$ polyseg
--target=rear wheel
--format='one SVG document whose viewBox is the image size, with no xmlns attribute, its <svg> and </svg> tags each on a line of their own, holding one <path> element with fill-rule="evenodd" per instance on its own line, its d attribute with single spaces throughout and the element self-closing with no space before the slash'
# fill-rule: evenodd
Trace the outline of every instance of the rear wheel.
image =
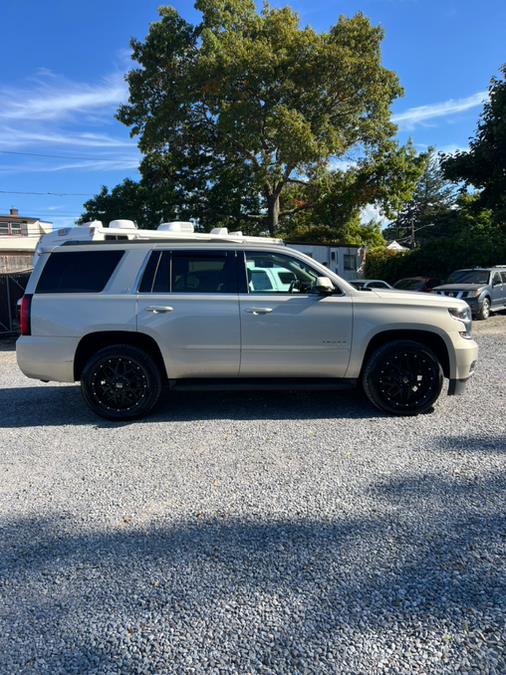
<svg viewBox="0 0 506 675">
<path fill-rule="evenodd" d="M 114 345 L 100 350 L 88 360 L 84 367 L 81 377 L 81 392 L 88 406 L 97 414 L 107 419 L 120 420 L 129 420 L 144 416 L 149 413 L 159 399 L 162 385 L 161 376 L 153 359 L 141 349 L 128 345 Z"/>
<path fill-rule="evenodd" d="M 398 415 L 415 415 L 429 411 L 441 392 L 443 381 L 443 373 L 441 365 L 435 354 L 423 344 L 409 340 L 397 340 L 379 347 L 369 358 L 362 375 L 362 385 L 369 400 L 379 409 Z"/>
</svg>

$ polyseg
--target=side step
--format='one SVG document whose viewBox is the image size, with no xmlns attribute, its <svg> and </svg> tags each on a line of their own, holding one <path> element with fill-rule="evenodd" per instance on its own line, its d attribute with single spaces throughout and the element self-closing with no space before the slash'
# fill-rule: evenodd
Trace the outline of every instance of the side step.
<svg viewBox="0 0 506 675">
<path fill-rule="evenodd" d="M 238 378 L 223 378 L 219 379 L 203 378 L 169 380 L 169 388 L 178 391 L 228 391 L 232 390 L 241 391 L 273 391 L 296 390 L 350 390 L 356 388 L 358 380 L 350 378 Z"/>
</svg>

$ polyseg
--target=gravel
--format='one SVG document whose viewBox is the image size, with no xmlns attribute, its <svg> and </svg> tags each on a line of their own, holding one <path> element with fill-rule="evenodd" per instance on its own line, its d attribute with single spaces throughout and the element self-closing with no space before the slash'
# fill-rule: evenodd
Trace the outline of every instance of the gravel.
<svg viewBox="0 0 506 675">
<path fill-rule="evenodd" d="M 153 417 L 130 425 L 100 421 L 84 408 L 77 386 L 42 384 L 22 377 L 8 342 L 0 346 L 0 673 L 281 673 L 506 673 L 506 389 L 506 315 L 476 325 L 481 352 L 478 371 L 463 397 L 442 397 L 433 414 L 401 419 L 381 416 L 357 393 L 209 393 L 166 396 Z"/>
</svg>

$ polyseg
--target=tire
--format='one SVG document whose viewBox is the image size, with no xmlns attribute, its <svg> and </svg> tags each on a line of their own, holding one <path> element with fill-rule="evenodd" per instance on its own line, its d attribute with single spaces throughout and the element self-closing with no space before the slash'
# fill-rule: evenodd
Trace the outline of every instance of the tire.
<svg viewBox="0 0 506 675">
<path fill-rule="evenodd" d="M 409 340 L 395 340 L 380 347 L 371 354 L 365 366 L 362 376 L 362 385 L 367 398 L 380 410 L 396 415 L 411 416 L 431 411 L 433 405 L 439 396 L 443 385 L 443 371 L 440 363 L 435 354 L 423 344 Z"/>
<path fill-rule="evenodd" d="M 490 314 L 491 300 L 487 297 L 485 297 L 477 315 L 477 319 L 480 320 L 485 320 L 489 318 Z"/>
<path fill-rule="evenodd" d="M 84 400 L 94 413 L 104 418 L 114 420 L 130 420 L 145 416 L 151 411 L 159 399 L 162 387 L 162 380 L 159 370 L 151 357 L 141 349 L 129 345 L 119 344 L 101 349 L 86 362 L 81 375 L 81 390 Z"/>
</svg>

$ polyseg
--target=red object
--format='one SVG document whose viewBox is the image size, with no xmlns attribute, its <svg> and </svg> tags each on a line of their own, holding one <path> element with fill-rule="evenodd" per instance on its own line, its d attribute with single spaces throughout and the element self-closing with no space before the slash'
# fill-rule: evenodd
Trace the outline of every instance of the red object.
<svg viewBox="0 0 506 675">
<path fill-rule="evenodd" d="M 26 336 L 31 334 L 31 308 L 32 294 L 25 294 L 22 298 L 21 304 L 20 315 L 20 319 L 21 335 Z"/>
</svg>

